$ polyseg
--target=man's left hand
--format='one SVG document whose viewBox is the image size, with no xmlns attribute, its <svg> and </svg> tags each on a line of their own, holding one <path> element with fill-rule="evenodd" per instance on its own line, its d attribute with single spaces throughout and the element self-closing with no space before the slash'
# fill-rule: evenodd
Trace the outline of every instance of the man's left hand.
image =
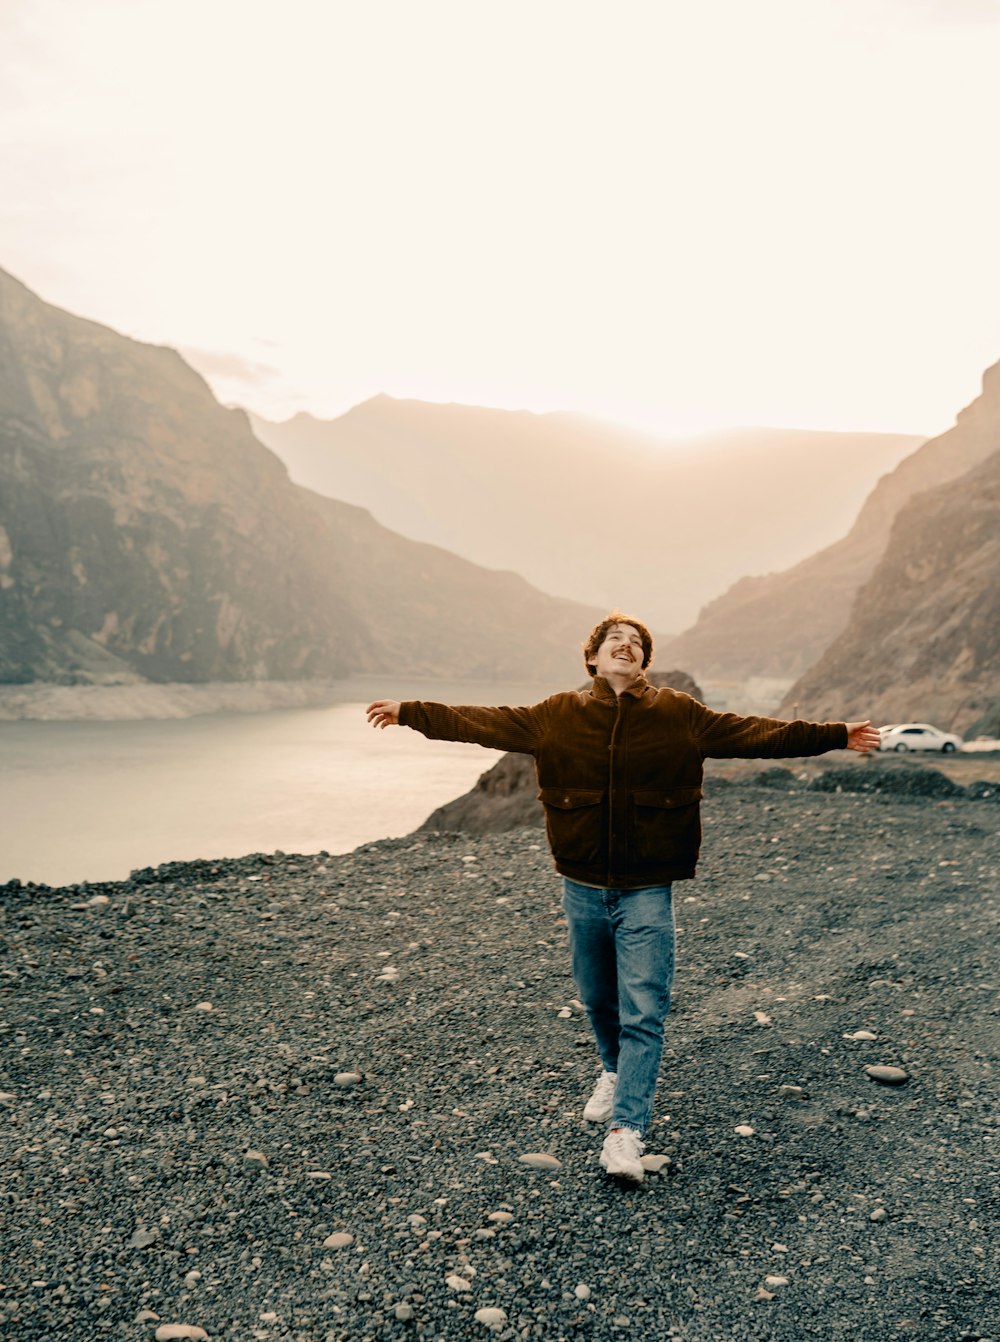
<svg viewBox="0 0 1000 1342">
<path fill-rule="evenodd" d="M 865 753 L 879 749 L 881 739 L 879 731 L 871 726 L 870 719 L 863 722 L 850 722 L 845 724 L 848 732 L 847 749 Z"/>
</svg>

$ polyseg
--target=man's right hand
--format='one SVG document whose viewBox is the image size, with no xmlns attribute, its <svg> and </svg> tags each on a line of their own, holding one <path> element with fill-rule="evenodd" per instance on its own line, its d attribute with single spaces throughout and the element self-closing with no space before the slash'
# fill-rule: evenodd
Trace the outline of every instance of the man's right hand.
<svg viewBox="0 0 1000 1342">
<path fill-rule="evenodd" d="M 377 700 L 370 704 L 366 710 L 368 722 L 374 727 L 383 729 L 390 725 L 398 725 L 399 721 L 400 702 L 391 700 Z"/>
</svg>

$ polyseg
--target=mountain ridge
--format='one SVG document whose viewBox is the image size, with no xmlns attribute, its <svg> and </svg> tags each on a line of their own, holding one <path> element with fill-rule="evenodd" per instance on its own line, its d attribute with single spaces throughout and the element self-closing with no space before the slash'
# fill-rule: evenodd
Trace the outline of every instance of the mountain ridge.
<svg viewBox="0 0 1000 1342">
<path fill-rule="evenodd" d="M 12 276 L 0 271 L 0 680 L 8 683 L 331 679 L 363 670 L 392 670 L 405 657 L 408 671 L 462 679 L 474 668 L 484 678 L 517 678 L 519 640 L 527 633 L 535 643 L 537 673 L 561 681 L 579 669 L 575 649 L 603 611 L 536 592 L 520 575 L 488 571 L 441 550 L 395 536 L 357 505 L 315 497 L 291 481 L 283 463 L 253 436 L 246 413 L 221 407 L 200 375 L 169 347 L 147 345 L 47 304 Z M 393 608 L 393 628 L 381 611 Z"/>
<path fill-rule="evenodd" d="M 779 712 L 797 710 L 808 715 L 841 717 L 860 706 L 877 721 L 928 721 L 963 734 L 1000 734 L 1000 440 L 996 451 L 972 470 L 939 489 L 921 491 L 906 502 L 895 517 L 885 551 L 853 602 L 847 629 L 789 690 Z"/>
<path fill-rule="evenodd" d="M 706 679 L 743 678 L 749 676 L 797 677 L 803 675 L 846 626 L 854 596 L 873 573 L 887 545 L 893 520 L 909 499 L 922 491 L 946 485 L 987 459 L 1000 443 L 1000 366 L 998 362 L 983 373 L 981 394 L 957 415 L 955 426 L 927 441 L 881 478 L 864 503 L 846 536 L 784 571 L 742 578 L 702 610 L 695 624 L 665 645 L 662 652 Z"/>
</svg>

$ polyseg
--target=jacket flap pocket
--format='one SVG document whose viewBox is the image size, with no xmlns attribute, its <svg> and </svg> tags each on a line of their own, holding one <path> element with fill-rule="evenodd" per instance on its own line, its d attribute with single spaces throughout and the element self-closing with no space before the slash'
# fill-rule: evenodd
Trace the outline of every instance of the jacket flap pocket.
<svg viewBox="0 0 1000 1342">
<path fill-rule="evenodd" d="M 632 796 L 636 804 L 642 806 L 655 807 L 664 809 L 689 805 L 698 801 L 702 798 L 703 792 L 701 786 L 689 787 L 668 789 L 638 790 L 633 792 Z"/>
<path fill-rule="evenodd" d="M 589 806 L 598 805 L 601 801 L 604 794 L 601 790 L 543 787 L 537 794 L 538 799 L 548 806 L 566 810 Z"/>
</svg>

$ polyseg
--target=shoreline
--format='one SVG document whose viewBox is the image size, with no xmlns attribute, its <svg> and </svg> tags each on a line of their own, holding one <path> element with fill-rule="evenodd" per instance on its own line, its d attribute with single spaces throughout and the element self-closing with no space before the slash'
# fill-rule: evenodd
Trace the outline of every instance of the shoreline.
<svg viewBox="0 0 1000 1342">
<path fill-rule="evenodd" d="M 0 684 L 0 722 L 39 722 L 177 720 L 219 713 L 260 713 L 284 709 L 329 707 L 344 702 L 364 701 L 393 690 L 398 697 L 436 697 L 439 693 L 466 702 L 489 703 L 514 693 L 528 703 L 554 691 L 552 686 L 533 682 L 495 682 L 473 678 L 450 679 L 402 672 L 370 672 L 332 680 L 278 680 L 245 682 L 157 683 L 138 680 L 119 684 L 89 684 L 63 685 L 45 682 L 26 684 Z"/>
<path fill-rule="evenodd" d="M 139 682 L 116 685 L 61 685 L 46 683 L 0 686 L 0 721 L 119 721 L 159 719 L 182 719 L 219 712 L 250 713 L 286 708 L 323 706 L 337 700 L 337 681 L 260 681 L 256 682 L 155 683 Z"/>
</svg>

